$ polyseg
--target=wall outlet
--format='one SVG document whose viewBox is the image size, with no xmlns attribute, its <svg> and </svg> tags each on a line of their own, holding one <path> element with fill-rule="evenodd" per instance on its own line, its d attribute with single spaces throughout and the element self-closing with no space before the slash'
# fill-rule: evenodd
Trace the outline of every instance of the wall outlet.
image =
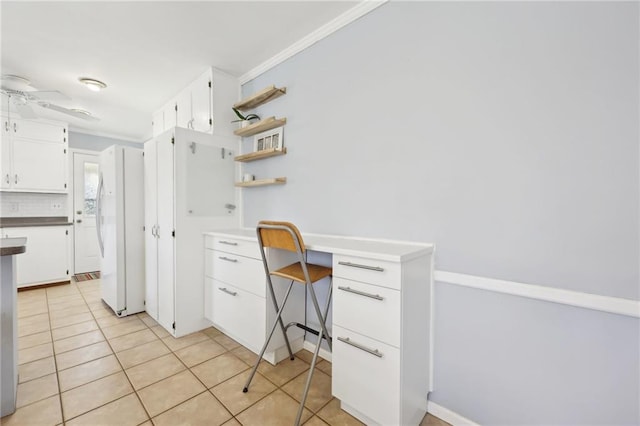
<svg viewBox="0 0 640 426">
<path fill-rule="evenodd" d="M 19 203 L 14 203 L 16 202 L 9 204 L 10 208 L 9 207 L 10 211 L 15 212 L 19 211 Z"/>
<path fill-rule="evenodd" d="M 53 202 L 51 205 L 51 209 L 55 210 L 59 210 L 62 209 L 62 204 L 58 202 Z"/>
</svg>

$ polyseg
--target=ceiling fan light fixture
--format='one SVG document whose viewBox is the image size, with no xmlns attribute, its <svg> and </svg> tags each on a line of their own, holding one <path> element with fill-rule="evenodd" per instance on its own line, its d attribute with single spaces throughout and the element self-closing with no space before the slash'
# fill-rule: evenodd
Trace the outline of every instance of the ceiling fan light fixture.
<svg viewBox="0 0 640 426">
<path fill-rule="evenodd" d="M 107 87 L 107 86 L 104 82 L 97 80 L 89 78 L 85 78 L 81 77 L 81 78 L 77 79 L 89 89 L 89 90 L 97 92 Z"/>
<path fill-rule="evenodd" d="M 85 115 L 89 117 L 92 117 L 92 114 L 88 111 L 81 109 L 75 108 L 71 108 L 70 110 L 75 112 L 81 114 Z"/>
</svg>

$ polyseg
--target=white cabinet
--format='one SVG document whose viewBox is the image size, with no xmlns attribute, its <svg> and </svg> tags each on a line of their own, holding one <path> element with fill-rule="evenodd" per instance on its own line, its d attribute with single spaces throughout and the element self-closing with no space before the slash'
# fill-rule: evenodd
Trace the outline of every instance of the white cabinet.
<svg viewBox="0 0 640 426">
<path fill-rule="evenodd" d="M 333 357 L 332 394 L 341 400 L 342 408 L 369 424 L 419 424 L 425 414 L 430 378 L 430 328 L 429 324 L 430 300 L 430 257 L 425 255 L 409 261 L 397 262 L 361 257 L 333 255 Z"/>
<path fill-rule="evenodd" d="M 38 121 L 3 118 L 1 147 L 2 153 L 1 173 L 2 179 L 0 189 L 7 191 L 67 193 L 68 170 L 67 165 L 68 158 L 67 129 L 64 125 Z"/>
<path fill-rule="evenodd" d="M 268 295 L 264 268 L 257 242 L 223 237 L 216 237 L 207 235 L 205 239 L 205 305 L 212 308 L 206 315 L 216 327 L 254 352 L 258 354 L 265 341 L 275 318 L 276 314 L 270 294 Z M 283 314 L 284 325 L 293 322 L 304 323 L 304 286 L 295 283 Z M 264 358 L 274 364 L 288 356 L 283 335 L 278 327 L 265 353 Z M 302 348 L 303 342 L 303 333 L 301 329 L 292 326 L 287 333 L 294 352 Z M 268 251 L 270 266 L 285 265 L 294 261 L 287 253 Z M 289 283 L 289 282 L 273 277 L 274 290 L 279 304 Z"/>
<path fill-rule="evenodd" d="M 21 227 L 3 228 L 2 237 L 27 237 L 27 247 L 26 252 L 16 257 L 17 281 L 18 287 L 28 287 L 34 285 L 65 281 L 70 281 L 70 261 L 71 239 L 69 226 L 39 226 L 35 227 Z"/>
<path fill-rule="evenodd" d="M 155 136 L 175 126 L 203 132 L 229 136 L 233 135 L 233 127 L 231 123 L 235 118 L 233 112 L 229 106 L 234 104 L 238 98 L 239 92 L 239 84 L 236 78 L 214 68 L 209 68 L 195 80 L 188 85 L 153 115 L 153 135 Z"/>
<path fill-rule="evenodd" d="M 235 171 L 232 150 L 235 140 L 180 128 L 174 128 L 145 143 L 144 153 L 145 175 L 146 304 L 146 311 L 172 334 L 177 337 L 208 327 L 210 323 L 205 319 L 203 295 L 204 289 L 204 259 L 194 254 L 194 247 L 202 247 L 203 232 L 216 227 L 237 225 L 237 217 L 234 209 L 229 207 L 236 204 L 236 195 L 233 185 Z"/>
</svg>

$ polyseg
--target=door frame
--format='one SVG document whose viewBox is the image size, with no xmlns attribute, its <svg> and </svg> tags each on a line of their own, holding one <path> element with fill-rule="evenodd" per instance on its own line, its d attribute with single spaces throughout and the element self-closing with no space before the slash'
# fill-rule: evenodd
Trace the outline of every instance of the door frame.
<svg viewBox="0 0 640 426">
<path fill-rule="evenodd" d="M 69 222 L 72 223 L 70 235 L 71 239 L 70 250 L 70 266 L 71 276 L 76 273 L 75 254 L 76 250 L 75 243 L 75 230 L 76 230 L 74 209 L 75 196 L 74 192 L 75 188 L 74 161 L 74 153 L 99 156 L 100 151 L 74 148 L 69 148 L 69 153 L 68 170 L 70 186 L 69 186 L 67 194 L 67 214 Z"/>
</svg>

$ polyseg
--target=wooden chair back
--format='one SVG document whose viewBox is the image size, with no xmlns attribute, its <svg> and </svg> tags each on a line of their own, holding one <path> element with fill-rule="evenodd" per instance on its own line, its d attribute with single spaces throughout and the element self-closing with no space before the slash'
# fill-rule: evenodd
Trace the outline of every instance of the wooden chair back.
<svg viewBox="0 0 640 426">
<path fill-rule="evenodd" d="M 294 238 L 294 234 L 298 242 L 302 254 L 304 254 L 306 249 L 301 235 L 296 226 L 289 222 L 271 221 L 260 221 L 258 224 L 257 229 L 260 235 L 263 247 L 277 248 L 294 252 L 298 252 L 298 250 Z"/>
</svg>

